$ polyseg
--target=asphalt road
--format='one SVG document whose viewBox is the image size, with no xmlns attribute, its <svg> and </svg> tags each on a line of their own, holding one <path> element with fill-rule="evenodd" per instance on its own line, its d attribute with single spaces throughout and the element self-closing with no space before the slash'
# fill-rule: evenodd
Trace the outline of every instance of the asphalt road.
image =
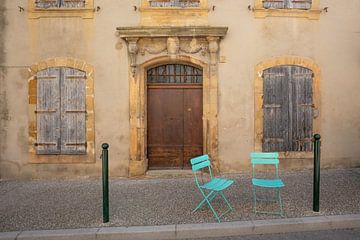
<svg viewBox="0 0 360 240">
<path fill-rule="evenodd" d="M 219 238 L 220 237 L 212 238 L 188 239 L 182 239 L 184 240 L 280 240 L 278 239 L 285 240 L 360 240 L 360 229 L 344 229 L 342 230 L 316 231 L 312 232 L 285 233 L 281 234 L 269 234 L 259 235 L 239 236 Z"/>
</svg>

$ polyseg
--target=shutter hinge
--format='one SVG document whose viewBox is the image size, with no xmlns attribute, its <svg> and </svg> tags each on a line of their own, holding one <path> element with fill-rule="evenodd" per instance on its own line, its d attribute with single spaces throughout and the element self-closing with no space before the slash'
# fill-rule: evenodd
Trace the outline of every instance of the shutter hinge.
<svg viewBox="0 0 360 240">
<path fill-rule="evenodd" d="M 54 142 L 42 142 L 44 143 L 35 142 L 34 145 L 35 146 L 50 145 L 56 145 L 56 143 Z"/>
<path fill-rule="evenodd" d="M 74 146 L 85 145 L 83 146 L 87 147 L 87 142 L 83 142 L 85 143 L 65 143 L 66 146 Z"/>
</svg>

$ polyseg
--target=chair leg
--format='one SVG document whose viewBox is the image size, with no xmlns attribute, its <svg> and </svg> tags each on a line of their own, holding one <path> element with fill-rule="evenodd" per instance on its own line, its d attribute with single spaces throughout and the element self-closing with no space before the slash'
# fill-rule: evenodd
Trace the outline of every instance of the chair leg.
<svg viewBox="0 0 360 240">
<path fill-rule="evenodd" d="M 202 192 L 201 192 L 204 198 L 192 212 L 194 213 L 196 211 L 203 206 L 203 204 L 207 201 L 205 200 L 210 199 L 210 202 L 217 194 L 217 193 L 213 191 L 212 191 L 207 195 L 206 195 Z"/>
<path fill-rule="evenodd" d="M 256 196 L 256 188 L 257 187 L 253 186 L 253 208 L 255 215 L 256 213 L 256 201 L 257 203 Z"/>
<path fill-rule="evenodd" d="M 234 210 L 226 198 L 222 191 L 217 192 L 213 191 L 212 191 L 207 195 L 205 195 L 202 191 L 202 194 L 204 198 L 199 204 L 192 212 L 193 213 L 203 206 L 205 202 L 206 202 L 213 213 L 218 222 L 220 222 L 220 218 L 225 214 L 231 210 L 232 211 Z M 215 198 L 218 193 L 220 193 L 225 203 L 226 203 L 228 207 L 229 208 L 225 211 L 219 216 L 216 212 L 212 206 L 210 202 Z"/>
<path fill-rule="evenodd" d="M 207 202 L 211 210 L 216 218 L 218 222 L 220 222 L 220 218 L 218 216 L 216 212 L 213 208 L 209 200 L 206 198 L 206 202 Z"/>
<path fill-rule="evenodd" d="M 283 216 L 283 206 L 281 197 L 280 192 L 280 188 L 278 188 L 278 196 L 280 208 L 280 215 Z"/>
<path fill-rule="evenodd" d="M 224 195 L 222 191 L 220 191 L 220 193 L 223 199 L 226 203 L 228 205 L 229 209 L 233 211 L 234 210 Z"/>
</svg>

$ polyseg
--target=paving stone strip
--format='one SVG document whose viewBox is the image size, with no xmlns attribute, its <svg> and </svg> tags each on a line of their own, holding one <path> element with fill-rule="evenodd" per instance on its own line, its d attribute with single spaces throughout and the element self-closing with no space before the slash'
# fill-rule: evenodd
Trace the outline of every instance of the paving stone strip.
<svg viewBox="0 0 360 240">
<path fill-rule="evenodd" d="M 110 178 L 110 223 L 102 224 L 102 187 L 100 178 L 93 178 L 21 181 L 0 181 L 0 232 L 65 229 L 115 227 L 142 226 L 173 225 L 204 223 L 216 223 L 215 219 L 208 207 L 204 207 L 195 213 L 190 212 L 202 198 L 191 177 L 184 178 L 128 179 Z M 252 210 L 252 197 L 251 178 L 250 174 L 227 174 L 227 178 L 236 180 L 235 184 L 225 192 L 235 210 L 225 216 L 221 221 L 226 222 L 264 220 L 271 220 L 271 221 L 312 216 L 325 216 L 355 214 L 360 214 L 360 171 L 356 169 L 339 169 L 335 170 L 321 170 L 321 176 L 320 213 L 312 212 L 312 188 L 313 174 L 312 170 L 298 171 L 281 171 L 280 175 L 286 185 L 282 192 L 285 214 L 284 218 L 274 215 L 255 215 Z M 223 205 L 219 198 L 213 201 L 215 209 L 221 210 Z"/>
</svg>

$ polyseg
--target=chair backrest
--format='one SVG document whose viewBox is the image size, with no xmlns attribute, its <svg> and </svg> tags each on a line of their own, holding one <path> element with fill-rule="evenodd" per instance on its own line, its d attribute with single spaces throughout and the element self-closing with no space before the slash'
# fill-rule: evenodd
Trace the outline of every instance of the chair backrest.
<svg viewBox="0 0 360 240">
<path fill-rule="evenodd" d="M 191 159 L 190 161 L 192 166 L 192 171 L 194 172 L 196 184 L 199 185 L 199 183 L 197 173 L 199 171 L 204 171 L 205 169 L 209 171 L 210 179 L 212 179 L 212 173 L 210 160 L 208 155 L 206 154 Z"/>
<path fill-rule="evenodd" d="M 252 152 L 250 155 L 251 159 L 252 169 L 252 176 L 254 179 L 255 175 L 255 165 L 274 165 L 276 170 L 276 178 L 279 178 L 278 170 L 279 160 L 279 156 L 278 152 Z"/>
</svg>

